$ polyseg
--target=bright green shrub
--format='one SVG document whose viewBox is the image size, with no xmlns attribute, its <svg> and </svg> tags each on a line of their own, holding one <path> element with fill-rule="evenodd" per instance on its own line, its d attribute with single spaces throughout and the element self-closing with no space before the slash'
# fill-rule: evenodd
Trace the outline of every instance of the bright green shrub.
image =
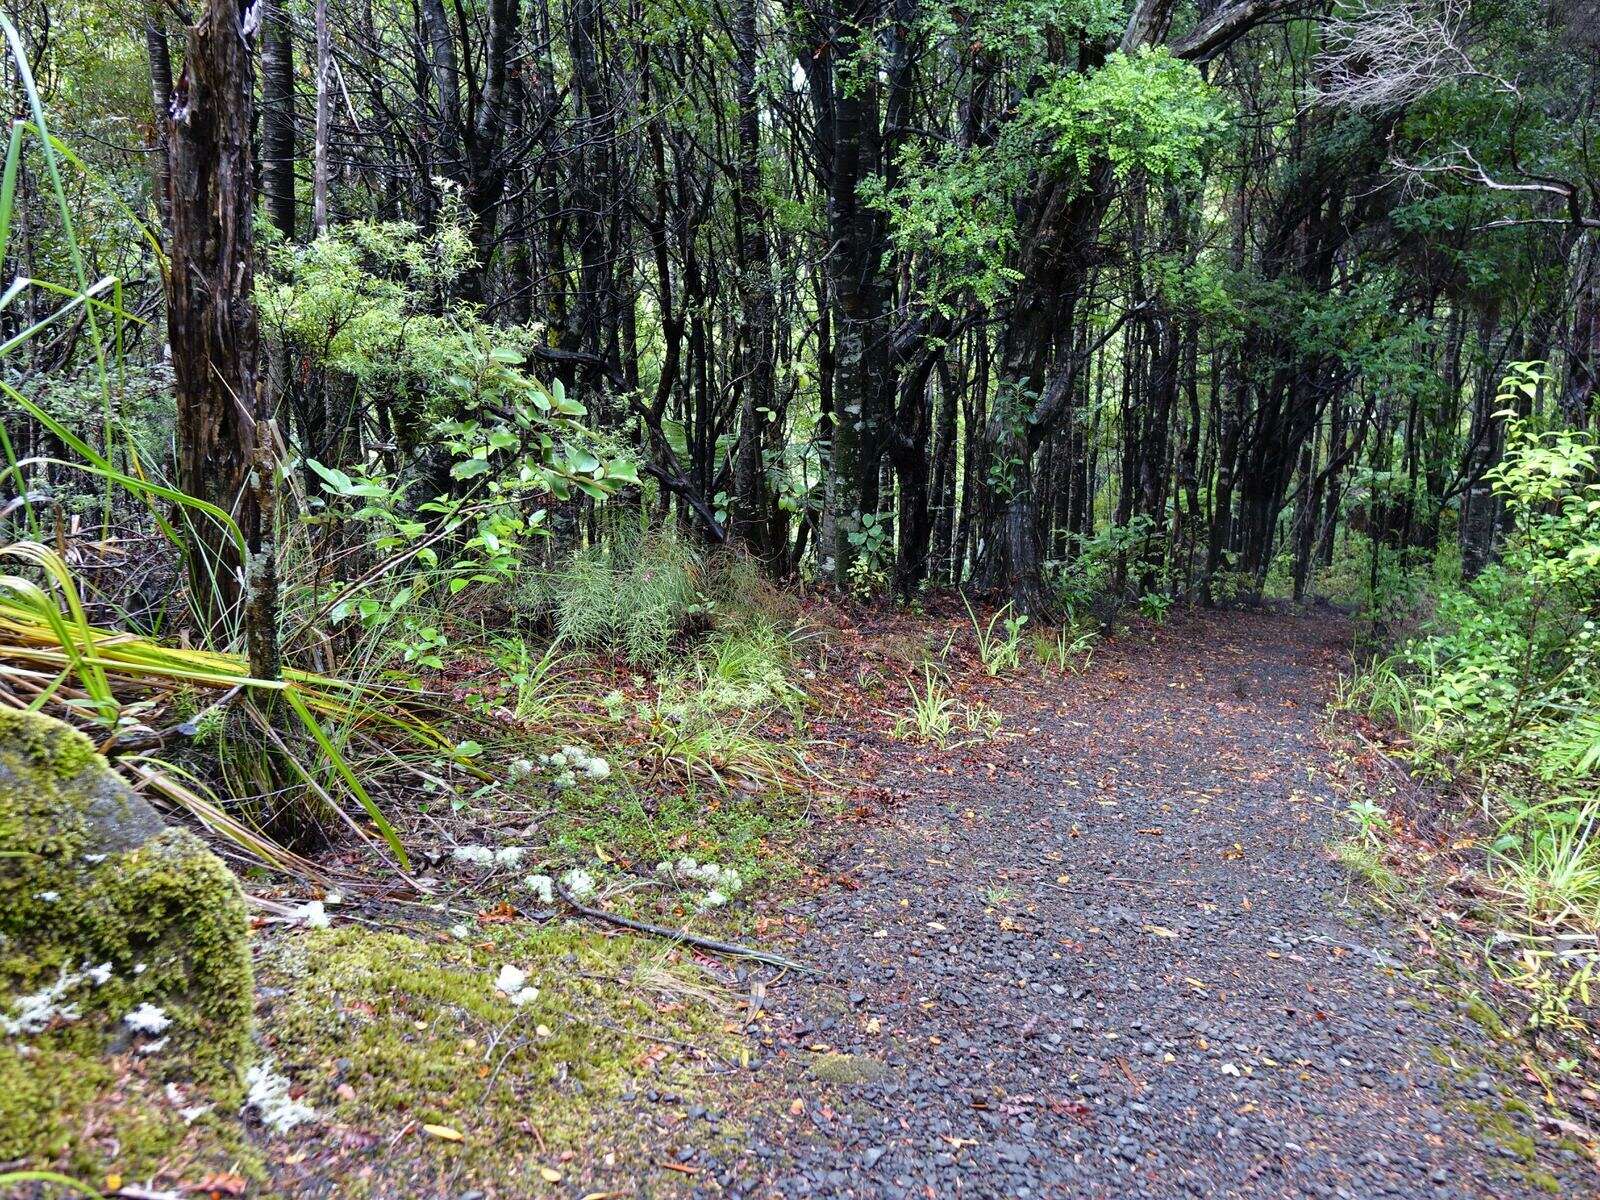
<svg viewBox="0 0 1600 1200">
<path fill-rule="evenodd" d="M 704 567 L 695 552 L 671 532 L 624 529 L 600 544 L 574 552 L 561 567 L 536 579 L 523 589 L 520 599 L 525 614 L 550 617 L 560 641 L 573 646 L 619 653 L 638 665 L 664 660 L 674 639 L 704 618 L 708 609 L 700 591 Z"/>
</svg>

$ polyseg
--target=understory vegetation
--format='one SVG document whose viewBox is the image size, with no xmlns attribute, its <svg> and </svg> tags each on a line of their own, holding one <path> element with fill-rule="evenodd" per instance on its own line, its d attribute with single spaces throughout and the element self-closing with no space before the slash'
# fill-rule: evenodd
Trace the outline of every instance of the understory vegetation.
<svg viewBox="0 0 1600 1200">
<path fill-rule="evenodd" d="M 1401 730 L 1405 739 L 1394 750 L 1417 777 L 1442 785 L 1453 799 L 1450 815 L 1482 857 L 1472 866 L 1484 882 L 1494 915 L 1487 953 L 1530 994 L 1532 1023 L 1582 1020 L 1591 1002 L 1600 918 L 1600 544 L 1600 448 L 1592 433 L 1547 425 L 1522 414 L 1551 379 L 1536 367 L 1522 367 L 1500 390 L 1507 440 L 1501 460 L 1488 474 L 1505 514 L 1506 537 L 1497 560 L 1473 578 L 1412 587 L 1389 603 L 1419 606 L 1415 632 L 1356 672 L 1345 684 L 1341 704 Z M 1385 870 L 1372 853 L 1394 832 L 1389 814 L 1370 797 L 1351 802 L 1357 845 L 1344 852 L 1368 872 Z"/>
</svg>

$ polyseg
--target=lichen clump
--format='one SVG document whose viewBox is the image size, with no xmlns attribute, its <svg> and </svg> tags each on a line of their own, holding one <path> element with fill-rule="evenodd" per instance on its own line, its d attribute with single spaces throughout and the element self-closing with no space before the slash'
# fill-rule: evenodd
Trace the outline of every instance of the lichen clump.
<svg viewBox="0 0 1600 1200">
<path fill-rule="evenodd" d="M 252 990 L 246 914 L 238 883 L 224 865 L 188 831 L 167 828 L 150 807 L 115 776 L 83 735 L 46 716 L 0 708 L 0 1014 L 10 1041 L 27 1043 L 30 1056 L 46 1044 L 83 1053 L 139 1047 L 168 1075 L 236 1085 L 249 1054 Z M 0 1160 L 23 1153 L 0 1129 Z M 170 1039 L 152 1051 L 156 1034 Z"/>
</svg>

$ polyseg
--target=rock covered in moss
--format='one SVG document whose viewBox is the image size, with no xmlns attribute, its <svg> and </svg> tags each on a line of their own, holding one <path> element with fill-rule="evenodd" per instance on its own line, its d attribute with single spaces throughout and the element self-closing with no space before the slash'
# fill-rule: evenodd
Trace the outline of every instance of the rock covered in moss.
<svg viewBox="0 0 1600 1200">
<path fill-rule="evenodd" d="M 48 1039 L 77 1049 L 132 1048 L 147 1053 L 165 1071 L 220 1082 L 237 1080 L 248 1058 L 252 993 L 246 912 L 238 882 L 191 832 L 167 827 L 152 808 L 115 775 L 83 735 L 50 717 L 0 708 L 0 1038 L 17 1044 Z"/>
</svg>

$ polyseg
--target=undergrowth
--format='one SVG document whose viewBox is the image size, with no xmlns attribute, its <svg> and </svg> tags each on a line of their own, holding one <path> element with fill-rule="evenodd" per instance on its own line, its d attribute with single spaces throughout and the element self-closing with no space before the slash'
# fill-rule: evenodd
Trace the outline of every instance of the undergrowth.
<svg viewBox="0 0 1600 1200">
<path fill-rule="evenodd" d="M 1600 586 L 1600 448 L 1590 433 L 1541 426 L 1515 408 L 1549 382 L 1535 366 L 1519 367 L 1502 388 L 1507 450 L 1489 476 L 1506 513 L 1506 535 L 1497 560 L 1475 577 L 1433 586 L 1422 628 L 1387 655 L 1376 657 L 1342 684 L 1338 704 L 1397 728 L 1405 739 L 1395 750 L 1417 776 L 1457 799 L 1454 826 L 1476 843 L 1481 876 L 1494 901 L 1497 936 L 1487 958 L 1525 996 L 1530 1027 L 1551 1026 L 1554 1012 L 1587 1006 L 1593 939 L 1600 931 L 1600 615 L 1595 606 Z M 1385 828 L 1371 824 L 1341 854 L 1358 872 L 1377 874 Z M 1571 952 L 1572 937 L 1591 948 Z"/>
</svg>

